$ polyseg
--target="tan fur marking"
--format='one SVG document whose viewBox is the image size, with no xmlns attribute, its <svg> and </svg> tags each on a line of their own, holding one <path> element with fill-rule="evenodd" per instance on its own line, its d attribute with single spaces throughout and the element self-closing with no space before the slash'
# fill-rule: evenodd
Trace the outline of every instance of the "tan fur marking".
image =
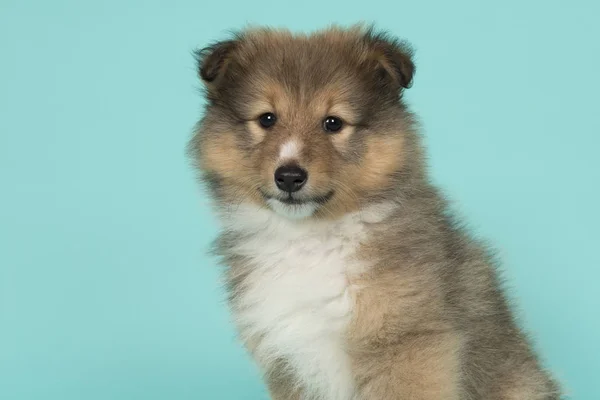
<svg viewBox="0 0 600 400">
<path fill-rule="evenodd" d="M 360 388 L 361 400 L 393 399 L 436 400 L 441 399 L 456 400 L 460 398 L 459 382 L 460 378 L 459 359 L 462 339 L 444 320 L 443 301 L 435 278 L 429 275 L 430 271 L 420 271 L 418 266 L 404 265 L 401 269 L 378 267 L 373 267 L 359 278 L 351 281 L 356 289 L 355 300 L 355 316 L 349 330 L 349 347 Z M 384 242 L 365 243 L 360 253 L 364 260 L 377 260 L 388 245 Z"/>
<path fill-rule="evenodd" d="M 363 162 L 356 176 L 357 185 L 363 190 L 371 190 L 388 186 L 389 176 L 400 169 L 403 161 L 402 157 L 403 151 L 404 136 L 399 135 L 398 136 L 382 138 L 378 137 L 373 137 L 367 140 L 366 145 L 368 149 Z"/>
<path fill-rule="evenodd" d="M 269 112 L 275 112 L 275 107 L 273 101 L 266 99 L 254 101 L 251 105 L 251 109 L 250 113 L 252 118 L 258 118 L 261 114 Z"/>
<path fill-rule="evenodd" d="M 263 141 L 267 133 L 265 129 L 264 128 L 260 126 L 258 122 L 254 120 L 246 122 L 246 126 L 251 135 L 253 143 L 253 145 L 257 145 Z"/>
<path fill-rule="evenodd" d="M 203 168 L 209 171 L 213 171 L 218 173 L 225 178 L 239 178 L 240 169 L 239 166 L 244 159 L 244 155 L 238 148 L 234 134 L 230 133 L 222 133 L 220 137 L 216 138 L 211 138 L 203 142 L 201 158 Z"/>
<path fill-rule="evenodd" d="M 354 360 L 361 400 L 401 399 L 422 400 L 460 400 L 459 380 L 460 374 L 458 358 L 461 345 L 459 337 L 451 333 L 421 334 L 405 337 L 402 343 L 376 351 L 358 356 Z"/>
<path fill-rule="evenodd" d="M 256 189 L 258 183 L 257 178 L 253 173 L 252 160 L 245 156 L 238 147 L 236 143 L 236 139 L 233 134 L 224 132 L 219 138 L 208 138 L 203 141 L 200 160 L 202 167 L 206 170 L 217 174 L 228 183 L 222 189 L 222 195 L 234 204 L 240 204 L 240 199 L 244 199 L 247 203 L 262 204 L 262 199 L 259 193 Z"/>
<path fill-rule="evenodd" d="M 326 115 L 337 116 L 343 119 L 347 124 L 352 125 L 356 123 L 355 116 L 353 111 L 349 105 L 344 103 L 334 103 L 330 108 Z"/>
<path fill-rule="evenodd" d="M 356 295 L 356 317 L 350 328 L 350 336 L 358 343 L 369 346 L 393 344 L 401 334 L 411 330 L 434 331 L 443 331 L 449 328 L 440 321 L 440 299 L 436 297 L 436 288 L 434 282 L 426 276 L 420 276 L 411 271 L 404 274 L 381 273 L 375 278 L 366 277 L 354 283 L 359 289 Z M 390 321 L 395 321 L 391 325 Z"/>
<path fill-rule="evenodd" d="M 331 141 L 336 148 L 341 154 L 347 151 L 347 145 L 350 137 L 354 134 L 355 130 L 353 126 L 345 126 L 341 131 L 331 136 Z"/>
</svg>

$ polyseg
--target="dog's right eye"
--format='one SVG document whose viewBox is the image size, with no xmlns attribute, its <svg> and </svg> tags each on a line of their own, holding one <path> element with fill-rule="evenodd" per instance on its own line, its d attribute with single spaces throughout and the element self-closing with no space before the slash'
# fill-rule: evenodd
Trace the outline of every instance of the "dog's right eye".
<svg viewBox="0 0 600 400">
<path fill-rule="evenodd" d="M 260 115 L 258 120 L 261 126 L 265 128 L 269 128 L 273 126 L 276 123 L 277 119 L 274 113 L 265 113 L 261 115 Z"/>
</svg>

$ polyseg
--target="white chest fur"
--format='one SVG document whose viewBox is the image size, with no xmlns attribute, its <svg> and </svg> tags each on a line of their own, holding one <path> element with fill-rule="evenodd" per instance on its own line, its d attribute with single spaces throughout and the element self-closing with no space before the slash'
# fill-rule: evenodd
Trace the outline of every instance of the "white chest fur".
<svg viewBox="0 0 600 400">
<path fill-rule="evenodd" d="M 306 391 L 306 399 L 349 400 L 354 397 L 354 383 L 344 341 L 347 326 L 353 311 L 353 290 L 347 278 L 364 270 L 367 266 L 355 258 L 356 250 L 368 234 L 368 222 L 380 222 L 388 208 L 382 206 L 347 216 L 337 222 L 311 223 L 288 220 L 269 211 L 252 208 L 240 208 L 234 215 L 228 228 L 251 234 L 250 238 L 238 244 L 234 251 L 250 260 L 250 272 L 238 299 L 240 307 L 234 310 L 235 318 L 243 338 L 261 337 L 260 345 L 253 351 L 257 361 L 264 366 L 279 358 L 285 359 L 299 383 Z"/>
</svg>

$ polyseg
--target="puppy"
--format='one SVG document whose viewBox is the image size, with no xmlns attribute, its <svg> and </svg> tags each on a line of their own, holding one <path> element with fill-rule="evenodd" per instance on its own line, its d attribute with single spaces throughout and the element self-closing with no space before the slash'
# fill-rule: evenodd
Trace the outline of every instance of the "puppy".
<svg viewBox="0 0 600 400">
<path fill-rule="evenodd" d="M 559 400 L 559 386 L 542 367 L 523 331 L 517 326 L 500 286 L 493 259 L 486 248 L 466 232 L 449 214 L 445 199 L 428 180 L 423 149 L 414 117 L 401 97 L 416 72 L 409 46 L 385 34 L 359 27 L 333 28 L 306 35 L 267 29 L 250 29 L 198 52 L 199 74 L 206 88 L 207 106 L 189 147 L 203 181 L 207 185 L 223 228 L 215 250 L 223 261 L 230 304 L 240 337 L 261 368 L 273 399 L 334 400 Z"/>
</svg>

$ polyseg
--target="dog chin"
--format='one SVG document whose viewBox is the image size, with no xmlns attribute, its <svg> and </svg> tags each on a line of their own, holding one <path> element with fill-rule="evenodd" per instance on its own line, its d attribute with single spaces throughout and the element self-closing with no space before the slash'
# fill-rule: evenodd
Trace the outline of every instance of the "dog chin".
<svg viewBox="0 0 600 400">
<path fill-rule="evenodd" d="M 283 202 L 272 198 L 267 200 L 267 203 L 271 210 L 280 215 L 293 220 L 298 220 L 307 218 L 313 215 L 317 209 L 319 205 L 314 202 L 310 201 L 305 203 L 295 204 L 288 204 Z"/>
</svg>

